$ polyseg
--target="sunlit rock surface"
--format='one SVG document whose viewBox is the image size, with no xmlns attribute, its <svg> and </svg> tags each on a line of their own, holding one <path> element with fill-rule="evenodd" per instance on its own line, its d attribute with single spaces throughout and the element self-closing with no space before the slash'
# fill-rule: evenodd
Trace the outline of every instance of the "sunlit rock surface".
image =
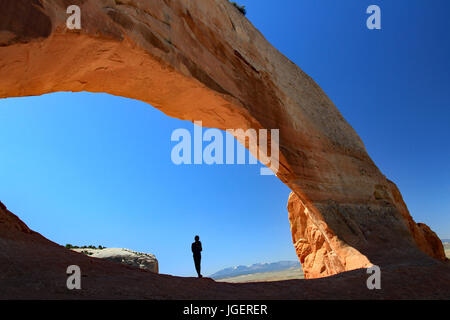
<svg viewBox="0 0 450 320">
<path fill-rule="evenodd" d="M 116 262 L 132 266 L 151 271 L 151 272 L 158 273 L 159 270 L 158 265 L 158 261 L 153 254 L 138 252 L 129 249 L 119 248 L 107 248 L 101 249 L 82 248 L 78 249 L 72 249 L 76 252 L 85 254 L 93 258 L 98 258 Z"/>
</svg>

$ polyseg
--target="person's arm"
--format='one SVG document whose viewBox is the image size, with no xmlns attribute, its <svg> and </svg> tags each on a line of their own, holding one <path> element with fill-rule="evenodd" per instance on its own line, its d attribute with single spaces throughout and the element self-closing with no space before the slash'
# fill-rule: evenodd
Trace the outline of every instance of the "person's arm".
<svg viewBox="0 0 450 320">
<path fill-rule="evenodd" d="M 202 251 L 202 245 L 200 241 L 199 246 L 200 251 Z"/>
<path fill-rule="evenodd" d="M 191 250 L 194 254 L 194 242 L 191 246 Z"/>
</svg>

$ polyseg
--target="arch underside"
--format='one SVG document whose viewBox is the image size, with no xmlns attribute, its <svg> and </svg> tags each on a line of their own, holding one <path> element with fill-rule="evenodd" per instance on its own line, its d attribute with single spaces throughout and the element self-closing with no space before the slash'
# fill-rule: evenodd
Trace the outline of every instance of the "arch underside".
<svg viewBox="0 0 450 320">
<path fill-rule="evenodd" d="M 434 233 L 426 226 L 413 221 L 397 187 L 383 175 L 369 157 L 361 140 L 330 100 L 314 81 L 266 41 L 254 26 L 226 0 L 187 1 L 75 0 L 70 3 L 79 5 L 82 13 L 82 30 L 67 30 L 66 25 L 66 1 L 62 0 L 0 0 L 0 92 L 0 98 L 30 96 L 61 91 L 78 91 L 101 92 L 145 101 L 170 116 L 185 120 L 202 121 L 204 126 L 222 129 L 280 129 L 280 165 L 277 177 L 292 190 L 288 205 L 293 241 L 307 278 L 316 278 L 365 267 L 409 261 L 432 261 L 430 257 L 445 261 L 442 244 Z"/>
</svg>

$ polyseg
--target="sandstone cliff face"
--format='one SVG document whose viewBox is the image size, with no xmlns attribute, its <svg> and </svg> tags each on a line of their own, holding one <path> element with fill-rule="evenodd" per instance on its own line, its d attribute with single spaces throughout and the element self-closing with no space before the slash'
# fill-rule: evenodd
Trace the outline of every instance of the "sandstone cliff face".
<svg viewBox="0 0 450 320">
<path fill-rule="evenodd" d="M 447 261 L 442 243 L 435 233 L 427 226 L 423 224 L 416 224 L 409 214 L 400 221 L 396 214 L 396 208 L 387 203 L 382 208 L 374 205 L 361 206 L 355 210 L 353 206 L 341 206 L 331 203 L 322 212 L 333 215 L 325 219 L 310 212 L 295 193 L 291 193 L 288 203 L 289 218 L 294 245 L 305 274 L 305 278 L 318 278 L 356 269 L 369 267 L 375 264 L 380 266 L 404 262 L 419 263 L 426 259 L 423 253 L 442 261 Z M 371 213 L 371 220 L 358 215 L 365 212 Z M 423 251 L 418 252 L 417 247 Z"/>
<path fill-rule="evenodd" d="M 315 216 L 312 212 L 309 211 L 295 193 L 291 193 L 288 203 L 288 209 L 292 235 L 295 248 L 300 261 L 304 270 L 305 278 L 317 278 L 331 275 L 346 271 L 365 267 L 369 267 L 372 265 L 366 256 L 362 254 L 341 240 L 320 217 Z M 343 220 L 347 223 L 353 224 L 354 222 L 350 220 Z"/>
<path fill-rule="evenodd" d="M 204 126 L 223 129 L 250 128 L 280 129 L 280 169 L 276 175 L 293 190 L 289 203 L 289 213 L 295 246 L 308 277 L 318 277 L 375 264 L 381 265 L 397 261 L 416 260 L 428 261 L 428 257 L 444 260 L 441 242 L 431 231 L 413 221 L 395 185 L 386 179 L 369 157 L 361 140 L 327 96 L 313 80 L 272 46 L 244 16 L 226 0 L 204 0 L 200 1 L 164 0 L 45 0 L 0 0 L 0 98 L 36 95 L 59 91 L 80 91 L 103 92 L 141 100 L 150 104 L 171 116 L 186 120 L 202 120 Z M 82 15 L 82 30 L 67 30 L 66 25 L 66 7 L 72 4 L 80 5 Z"/>
</svg>

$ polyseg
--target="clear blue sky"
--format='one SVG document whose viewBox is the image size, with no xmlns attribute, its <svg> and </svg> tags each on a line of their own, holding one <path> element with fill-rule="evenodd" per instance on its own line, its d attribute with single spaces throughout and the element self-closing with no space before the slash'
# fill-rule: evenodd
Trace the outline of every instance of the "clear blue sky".
<svg viewBox="0 0 450 320">
<path fill-rule="evenodd" d="M 129 248 L 156 254 L 162 273 L 190 276 L 195 274 L 190 249 L 193 236 L 199 234 L 204 244 L 204 274 L 233 265 L 296 259 L 290 233 L 286 207 L 289 189 L 274 177 L 259 176 L 259 166 L 175 166 L 170 159 L 172 130 L 179 128 L 193 129 L 191 123 L 170 118 L 144 103 L 104 94 L 58 93 L 39 97 L 0 100 L 0 199 L 32 228 L 55 242 Z M 308 0 L 270 1 L 240 0 L 248 9 L 247 16 L 270 42 L 316 80 L 363 139 L 370 155 L 383 172 L 398 185 L 415 220 L 429 224 L 442 238 L 450 238 L 450 52 L 449 21 L 450 3 L 446 0 L 418 1 Z M 382 31 L 370 31 L 365 27 L 366 9 L 371 4 L 378 4 L 382 11 Z"/>
</svg>

